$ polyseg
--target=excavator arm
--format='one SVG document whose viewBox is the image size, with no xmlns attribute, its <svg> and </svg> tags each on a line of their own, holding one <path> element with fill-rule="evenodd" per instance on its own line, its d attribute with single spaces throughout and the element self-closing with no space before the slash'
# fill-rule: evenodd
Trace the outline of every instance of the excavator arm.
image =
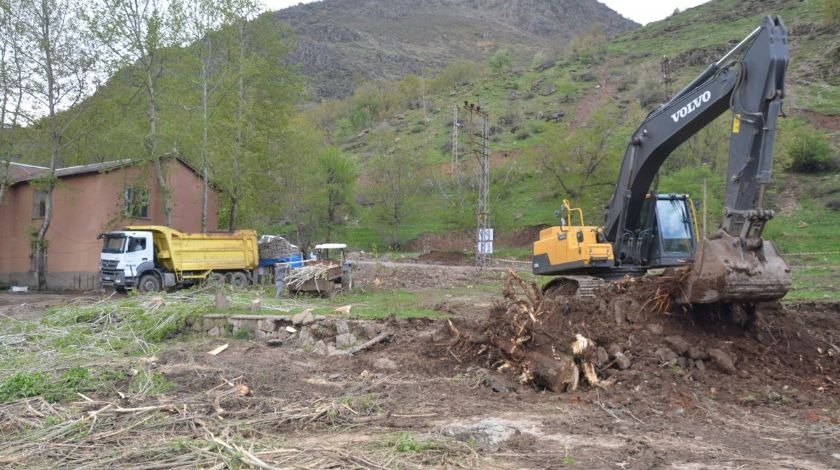
<svg viewBox="0 0 840 470">
<path fill-rule="evenodd" d="M 697 246 L 691 274 L 685 285 L 684 301 L 700 303 L 767 300 L 781 298 L 791 286 L 789 269 L 771 243 L 760 239 L 764 225 L 774 213 L 764 208 L 764 192 L 770 181 L 776 123 L 784 95 L 784 79 L 788 61 L 787 31 L 779 17 L 766 17 L 762 25 L 665 104 L 651 113 L 633 135 L 625 153 L 614 194 L 607 209 L 604 229 L 605 237 L 613 246 L 617 265 L 637 260 L 630 251 L 638 234 L 644 203 L 656 174 L 674 149 L 729 109 L 733 112 L 724 214 L 720 229 L 710 240 L 704 240 Z"/>
</svg>

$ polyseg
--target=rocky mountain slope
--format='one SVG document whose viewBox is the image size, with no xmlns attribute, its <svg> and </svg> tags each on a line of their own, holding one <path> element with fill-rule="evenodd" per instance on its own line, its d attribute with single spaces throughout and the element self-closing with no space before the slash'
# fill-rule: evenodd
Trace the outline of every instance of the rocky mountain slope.
<svg viewBox="0 0 840 470">
<path fill-rule="evenodd" d="M 376 0 L 324 0 L 275 12 L 275 19 L 289 24 L 298 36 L 298 44 L 292 58 L 311 79 L 312 92 L 318 97 L 337 97 L 349 95 L 360 81 L 368 79 L 396 80 L 409 73 L 420 74 L 426 69 L 433 71 L 457 60 L 480 60 L 502 47 L 533 54 L 537 50 L 551 49 L 591 28 L 599 28 L 609 35 L 625 32 L 639 26 L 595 0 L 399 0 L 384 2 Z"/>
</svg>

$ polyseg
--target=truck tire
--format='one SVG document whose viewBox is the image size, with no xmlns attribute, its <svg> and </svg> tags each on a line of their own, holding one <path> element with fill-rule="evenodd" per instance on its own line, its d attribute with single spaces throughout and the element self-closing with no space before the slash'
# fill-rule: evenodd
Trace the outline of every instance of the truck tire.
<svg viewBox="0 0 840 470">
<path fill-rule="evenodd" d="M 236 289 L 245 289 L 249 286 L 249 281 L 248 277 L 245 273 L 241 272 L 235 272 L 230 275 L 229 285 Z"/>
<path fill-rule="evenodd" d="M 161 291 L 161 282 L 159 278 L 154 274 L 149 273 L 141 276 L 138 283 L 138 290 L 143 293 L 153 292 L 157 292 Z"/>
<path fill-rule="evenodd" d="M 225 285 L 225 278 L 224 274 L 216 272 L 211 272 L 208 276 L 205 281 L 207 285 L 216 287 Z"/>
</svg>

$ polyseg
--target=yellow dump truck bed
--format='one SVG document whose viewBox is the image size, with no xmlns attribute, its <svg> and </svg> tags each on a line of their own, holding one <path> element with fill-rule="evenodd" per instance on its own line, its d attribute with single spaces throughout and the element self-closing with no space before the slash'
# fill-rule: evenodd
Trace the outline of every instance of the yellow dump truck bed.
<svg viewBox="0 0 840 470">
<path fill-rule="evenodd" d="M 130 226 L 126 230 L 149 231 L 153 233 L 155 251 L 158 262 L 167 269 L 176 273 L 255 269 L 259 262 L 259 256 L 256 232 L 252 230 L 241 230 L 230 233 L 185 233 L 163 226 Z"/>
</svg>

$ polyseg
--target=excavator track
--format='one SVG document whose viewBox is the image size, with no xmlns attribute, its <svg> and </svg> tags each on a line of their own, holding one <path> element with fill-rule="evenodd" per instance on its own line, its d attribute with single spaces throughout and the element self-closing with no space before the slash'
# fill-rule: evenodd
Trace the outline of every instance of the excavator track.
<svg viewBox="0 0 840 470">
<path fill-rule="evenodd" d="M 606 285 L 607 281 L 599 277 L 582 275 L 576 275 L 574 276 L 559 276 L 553 279 L 543 287 L 542 291 L 545 296 L 549 297 L 562 296 L 595 297 L 595 291 L 600 288 Z"/>
</svg>

